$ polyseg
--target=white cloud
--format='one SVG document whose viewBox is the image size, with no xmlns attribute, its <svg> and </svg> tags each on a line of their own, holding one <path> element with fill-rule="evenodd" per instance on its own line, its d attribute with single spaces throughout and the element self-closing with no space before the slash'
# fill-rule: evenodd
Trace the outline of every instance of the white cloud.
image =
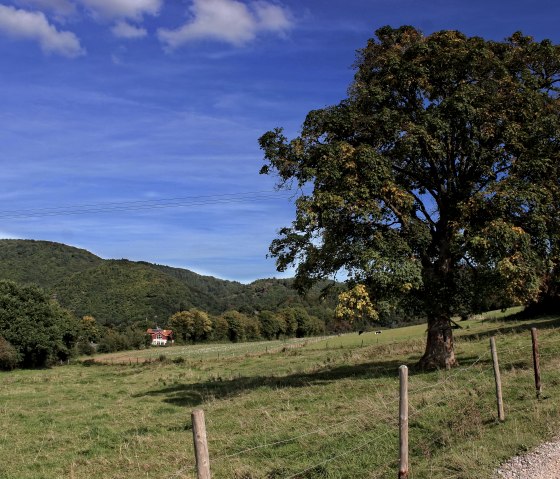
<svg viewBox="0 0 560 479">
<path fill-rule="evenodd" d="M 23 6 L 30 7 L 40 10 L 55 14 L 57 17 L 61 18 L 66 17 L 72 15 L 76 12 L 76 5 L 69 0 L 17 0 L 18 4 Z"/>
<path fill-rule="evenodd" d="M 136 26 L 124 21 L 119 21 L 112 27 L 112 32 L 116 37 L 130 39 L 136 39 L 144 37 L 147 35 L 146 29 Z"/>
<path fill-rule="evenodd" d="M 211 39 L 225 42 L 238 46 L 245 44 L 254 39 L 258 33 L 267 31 L 280 32 L 287 30 L 292 26 L 288 12 L 279 6 L 265 1 L 255 1 L 250 4 L 246 4 L 236 0 L 194 0 L 189 10 L 192 17 L 186 24 L 176 30 L 162 29 L 157 30 L 159 39 L 170 48 L 174 48 L 191 41 L 206 39 Z"/>
<path fill-rule="evenodd" d="M 97 15 L 107 18 L 126 18 L 140 20 L 144 14 L 154 15 L 158 15 L 164 0 L 79 0 L 80 3 Z"/>
<path fill-rule="evenodd" d="M 287 30 L 293 25 L 285 10 L 280 7 L 280 6 L 262 1 L 255 2 L 254 8 L 259 22 L 260 30 L 279 31 L 281 32 Z"/>
<path fill-rule="evenodd" d="M 25 39 L 37 41 L 45 53 L 55 53 L 69 57 L 76 57 L 85 53 L 78 39 L 74 33 L 67 31 L 58 31 L 55 26 L 49 23 L 45 16 L 42 12 L 32 12 L 15 8 L 10 6 L 0 5 L 0 32 L 17 39 Z"/>
</svg>

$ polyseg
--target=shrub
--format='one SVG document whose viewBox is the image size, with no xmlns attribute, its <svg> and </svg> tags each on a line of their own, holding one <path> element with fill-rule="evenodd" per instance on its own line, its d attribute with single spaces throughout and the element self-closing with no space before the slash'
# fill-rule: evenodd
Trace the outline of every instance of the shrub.
<svg viewBox="0 0 560 479">
<path fill-rule="evenodd" d="M 14 346 L 5 339 L 0 336 L 0 370 L 12 370 L 18 365 L 19 359 L 17 351 Z"/>
</svg>

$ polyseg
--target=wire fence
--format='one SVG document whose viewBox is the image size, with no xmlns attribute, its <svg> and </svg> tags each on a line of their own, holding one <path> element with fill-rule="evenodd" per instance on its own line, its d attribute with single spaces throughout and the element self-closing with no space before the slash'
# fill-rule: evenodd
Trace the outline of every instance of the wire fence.
<svg viewBox="0 0 560 479">
<path fill-rule="evenodd" d="M 399 433 L 398 405 L 400 398 L 398 392 L 398 379 L 396 375 L 393 379 L 389 379 L 391 394 L 377 392 L 369 406 L 362 407 L 359 413 L 346 415 L 338 420 L 319 425 L 304 432 L 288 436 L 280 432 L 281 437 L 228 452 L 231 444 L 221 445 L 222 454 L 212 455 L 213 438 L 209 437 L 210 451 L 209 463 L 220 470 L 223 465 L 234 460 L 242 463 L 245 457 L 249 462 L 259 455 L 265 456 L 265 451 L 275 451 L 284 446 L 290 445 L 290 453 L 282 459 L 290 464 L 290 468 L 280 469 L 266 477 L 293 479 L 300 478 L 326 477 L 326 465 L 336 470 L 336 464 L 353 457 L 358 453 L 367 450 L 367 455 L 376 457 L 376 471 L 367 471 L 367 477 L 394 477 L 398 467 L 396 446 Z M 431 429 L 429 422 L 440 417 L 444 418 L 451 404 L 466 396 L 472 395 L 471 416 L 466 418 L 458 417 L 451 418 L 451 427 L 478 428 L 484 432 L 484 427 L 493 426 L 497 421 L 485 425 L 483 416 L 497 417 L 493 394 L 495 380 L 492 365 L 492 356 L 489 348 L 482 353 L 469 359 L 466 365 L 450 370 L 438 371 L 435 382 L 432 375 L 412 374 L 409 392 L 410 409 L 408 418 L 411 428 L 411 448 L 427 452 L 444 448 L 449 438 L 439 430 Z M 533 346 L 529 338 L 524 344 L 505 335 L 498 335 L 497 340 L 501 371 L 505 372 L 505 390 L 506 416 L 525 411 L 539 404 L 528 400 L 513 407 L 508 406 L 508 395 L 513 383 L 522 381 L 526 391 L 532 391 L 532 354 Z M 560 340 L 553 331 L 543 333 L 539 341 L 540 361 L 544 364 L 551 364 L 560 359 Z M 167 478 L 202 477 L 197 470 L 194 460 L 186 460 L 184 465 Z M 339 442 L 338 448 L 311 448 L 319 453 L 314 460 L 310 460 L 307 442 L 313 439 L 320 444 L 322 440 Z M 461 477 L 460 473 L 450 471 L 445 477 Z M 554 381 L 558 381 L 556 370 L 547 369 L 547 375 L 556 374 Z M 414 477 L 415 463 L 410 464 L 410 477 Z M 388 367 L 379 365 L 380 372 Z"/>
</svg>

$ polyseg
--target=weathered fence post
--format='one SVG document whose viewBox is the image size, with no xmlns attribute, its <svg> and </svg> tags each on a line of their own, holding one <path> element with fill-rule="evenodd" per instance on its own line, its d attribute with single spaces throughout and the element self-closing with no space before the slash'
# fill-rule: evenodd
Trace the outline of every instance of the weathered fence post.
<svg viewBox="0 0 560 479">
<path fill-rule="evenodd" d="M 502 393 L 501 379 L 497 352 L 495 340 L 495 337 L 491 337 L 490 342 L 493 364 L 496 389 L 496 396 L 498 411 L 498 417 L 499 421 L 504 421 L 505 417 L 503 404 Z"/>
<path fill-rule="evenodd" d="M 535 383 L 536 393 L 537 399 L 540 399 L 542 392 L 542 388 L 540 372 L 540 357 L 539 353 L 538 342 L 537 329 L 533 327 L 531 330 L 532 341 L 533 353 L 533 363 L 534 369 Z"/>
<path fill-rule="evenodd" d="M 407 366 L 403 365 L 399 367 L 400 389 L 399 414 L 399 470 L 398 479 L 408 479 L 409 475 L 408 452 L 408 370 Z"/>
<path fill-rule="evenodd" d="M 191 415 L 192 421 L 194 445 L 196 461 L 197 475 L 197 479 L 211 479 L 208 447 L 204 415 L 204 411 L 201 409 L 195 409 Z"/>
</svg>

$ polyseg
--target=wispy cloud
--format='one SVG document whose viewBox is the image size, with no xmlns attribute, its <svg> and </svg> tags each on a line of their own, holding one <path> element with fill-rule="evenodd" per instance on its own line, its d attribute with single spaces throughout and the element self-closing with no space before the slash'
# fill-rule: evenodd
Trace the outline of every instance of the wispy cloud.
<svg viewBox="0 0 560 479">
<path fill-rule="evenodd" d="M 58 20 L 76 14 L 76 4 L 69 0 L 17 0 L 16 4 L 26 7 L 28 7 L 46 12 L 50 14 L 54 14 Z"/>
<path fill-rule="evenodd" d="M 177 29 L 158 29 L 158 36 L 160 41 L 170 48 L 176 48 L 189 42 L 206 39 L 224 42 L 237 46 L 241 46 L 255 39 L 259 33 L 264 32 L 282 33 L 290 29 L 293 23 L 287 10 L 276 4 L 263 1 L 256 1 L 246 4 L 236 0 L 194 0 L 189 10 L 191 17 L 187 23 Z"/>
<path fill-rule="evenodd" d="M 30 40 L 38 42 L 42 50 L 46 53 L 50 53 L 62 55 L 71 58 L 77 57 L 84 54 L 85 50 L 80 46 L 80 41 L 74 33 L 67 31 L 59 31 L 55 26 L 50 23 L 42 12 L 33 12 L 15 8 L 10 6 L 0 5 L 0 31 L 11 38 L 25 40 Z"/>
<path fill-rule="evenodd" d="M 100 15 L 104 18 L 115 19 L 132 19 L 139 20 L 145 15 L 158 15 L 164 0 L 80 0 L 78 1 L 96 15 Z"/>
<path fill-rule="evenodd" d="M 136 39 L 144 37 L 147 35 L 147 29 L 133 25 L 125 21 L 119 21 L 112 27 L 112 32 L 116 37 L 128 39 Z"/>
</svg>

